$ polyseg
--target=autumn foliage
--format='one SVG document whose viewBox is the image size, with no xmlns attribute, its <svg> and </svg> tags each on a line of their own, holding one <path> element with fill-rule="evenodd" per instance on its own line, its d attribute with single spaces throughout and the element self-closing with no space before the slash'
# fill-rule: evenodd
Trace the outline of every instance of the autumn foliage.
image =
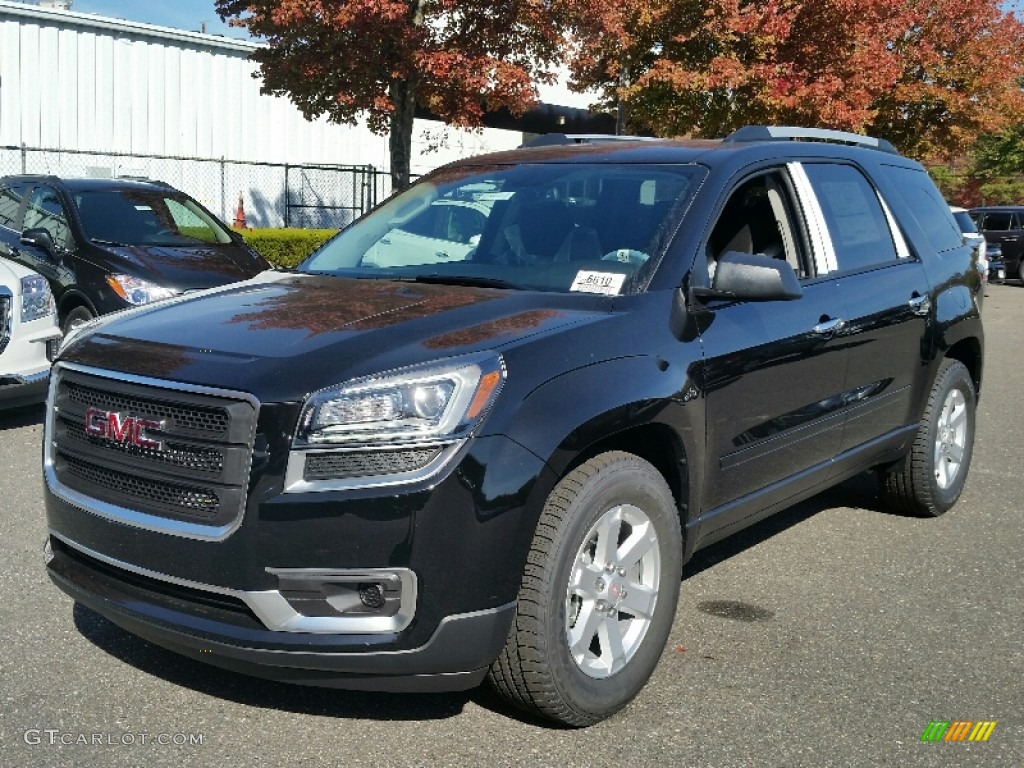
<svg viewBox="0 0 1024 768">
<path fill-rule="evenodd" d="M 1019 81 L 1024 72 L 1024 30 L 1014 17 L 1003 13 L 997 0 L 623 0 L 611 8 L 596 0 L 575 1 L 577 23 L 572 71 L 578 86 L 599 88 L 609 104 L 621 100 L 627 105 L 633 128 L 648 128 L 661 135 L 720 136 L 744 124 L 763 123 L 818 125 L 884 135 L 905 151 L 919 155 L 956 153 L 969 145 L 980 132 L 1002 128 L 1024 108 Z"/>
<path fill-rule="evenodd" d="M 264 92 L 289 96 L 308 118 L 324 115 L 337 122 L 352 123 L 365 116 L 371 129 L 391 135 L 392 178 L 398 187 L 407 184 L 414 112 L 418 104 L 453 125 L 478 126 L 485 111 L 505 107 L 518 114 L 536 103 L 535 82 L 551 77 L 547 68 L 556 58 L 564 44 L 556 6 L 534 0 L 367 0 L 215 0 L 218 14 L 270 44 L 252 55 L 259 64 Z"/>
</svg>

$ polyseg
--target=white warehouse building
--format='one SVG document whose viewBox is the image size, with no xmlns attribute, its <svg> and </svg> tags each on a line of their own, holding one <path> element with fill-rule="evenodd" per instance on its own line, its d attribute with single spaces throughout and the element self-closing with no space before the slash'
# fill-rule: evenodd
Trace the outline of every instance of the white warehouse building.
<svg viewBox="0 0 1024 768">
<path fill-rule="evenodd" d="M 307 120 L 287 98 L 261 95 L 256 65 L 246 59 L 258 43 L 5 0 L 0 0 L 0 174 L 28 172 L 73 176 L 141 176 L 161 179 L 191 194 L 224 219 L 232 220 L 241 194 L 250 226 L 340 226 L 388 193 L 390 187 L 387 139 L 360 125 L 350 126 Z M 487 128 L 477 131 L 456 130 L 437 122 L 416 120 L 412 169 L 416 175 L 460 157 L 519 146 L 522 132 Z M 563 105 L 586 100 L 561 89 L 541 95 Z"/>
</svg>

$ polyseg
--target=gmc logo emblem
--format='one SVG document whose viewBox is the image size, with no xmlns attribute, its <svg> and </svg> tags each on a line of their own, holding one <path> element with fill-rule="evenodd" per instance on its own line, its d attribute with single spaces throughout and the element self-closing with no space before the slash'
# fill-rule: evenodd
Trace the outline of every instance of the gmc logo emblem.
<svg viewBox="0 0 1024 768">
<path fill-rule="evenodd" d="M 165 423 L 127 416 L 118 413 L 89 408 L 85 416 L 85 430 L 88 435 L 141 448 L 159 451 L 163 449 L 163 442 L 148 437 L 147 430 L 161 430 Z"/>
</svg>

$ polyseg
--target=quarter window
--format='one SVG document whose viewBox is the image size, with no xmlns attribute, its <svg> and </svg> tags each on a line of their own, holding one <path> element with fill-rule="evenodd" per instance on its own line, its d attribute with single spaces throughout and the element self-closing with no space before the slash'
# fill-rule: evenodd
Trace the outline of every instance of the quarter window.
<svg viewBox="0 0 1024 768">
<path fill-rule="evenodd" d="M 831 238 L 839 271 L 858 270 L 894 261 L 898 256 L 892 232 L 876 191 L 856 168 L 847 165 L 819 163 L 803 166 L 817 198 Z"/>
<path fill-rule="evenodd" d="M 947 204 L 924 171 L 894 166 L 886 166 L 885 170 L 888 177 L 895 185 L 897 192 L 910 209 L 925 235 L 929 243 L 936 252 L 943 252 L 963 246 L 962 233 Z"/>
</svg>

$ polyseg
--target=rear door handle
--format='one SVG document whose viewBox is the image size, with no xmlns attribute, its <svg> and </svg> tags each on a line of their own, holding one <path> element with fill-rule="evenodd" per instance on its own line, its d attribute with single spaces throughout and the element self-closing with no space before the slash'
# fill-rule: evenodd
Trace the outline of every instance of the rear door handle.
<svg viewBox="0 0 1024 768">
<path fill-rule="evenodd" d="M 920 316 L 926 316 L 929 314 L 931 307 L 931 301 L 928 295 L 922 296 L 914 296 L 909 300 L 908 305 L 913 313 Z"/>
<path fill-rule="evenodd" d="M 836 319 L 824 320 L 813 327 L 812 332 L 817 335 L 823 336 L 829 338 L 843 330 L 847 327 L 847 321 L 843 319 L 837 318 Z"/>
</svg>

